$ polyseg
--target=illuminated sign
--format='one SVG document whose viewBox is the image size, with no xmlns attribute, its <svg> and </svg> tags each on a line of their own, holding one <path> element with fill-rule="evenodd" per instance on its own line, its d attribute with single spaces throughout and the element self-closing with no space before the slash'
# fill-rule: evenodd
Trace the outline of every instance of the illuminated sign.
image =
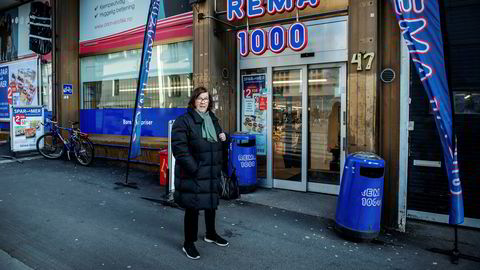
<svg viewBox="0 0 480 270">
<path fill-rule="evenodd" d="M 239 46 L 240 54 L 245 57 L 251 52 L 256 55 L 262 55 L 267 49 L 275 53 L 281 53 L 287 46 L 294 51 L 301 51 L 308 45 L 308 31 L 304 24 L 298 22 L 293 24 L 287 29 L 279 25 L 272 27 L 268 32 L 260 28 L 253 29 L 250 33 L 246 30 L 242 30 L 237 33 L 237 38 L 239 41 Z M 295 9 L 302 10 L 309 6 L 315 8 L 320 4 L 320 0 L 231 0 L 227 0 L 227 19 L 230 21 L 240 20 L 246 17 L 251 18 L 263 17 L 266 13 L 273 15 L 277 13 L 290 12 Z M 266 7 L 263 5 L 265 1 Z"/>
</svg>

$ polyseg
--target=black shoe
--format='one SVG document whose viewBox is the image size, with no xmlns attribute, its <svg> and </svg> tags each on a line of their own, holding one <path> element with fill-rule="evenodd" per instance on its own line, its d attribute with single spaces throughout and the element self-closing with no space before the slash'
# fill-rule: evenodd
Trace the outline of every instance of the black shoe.
<svg viewBox="0 0 480 270">
<path fill-rule="evenodd" d="M 193 244 L 184 245 L 182 249 L 184 253 L 185 253 L 188 258 L 195 260 L 200 258 L 200 255 L 196 248 L 194 244 L 192 243 Z"/>
<path fill-rule="evenodd" d="M 205 236 L 203 240 L 209 243 L 215 243 L 216 245 L 224 247 L 229 245 L 229 242 L 223 238 L 221 237 L 217 234 L 216 233 L 213 237 L 209 237 Z"/>
</svg>

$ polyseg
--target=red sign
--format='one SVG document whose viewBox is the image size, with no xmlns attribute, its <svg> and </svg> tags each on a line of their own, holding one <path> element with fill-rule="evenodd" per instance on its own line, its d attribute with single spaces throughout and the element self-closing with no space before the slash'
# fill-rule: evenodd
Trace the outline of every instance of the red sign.
<svg viewBox="0 0 480 270">
<path fill-rule="evenodd" d="M 267 97 L 260 97 L 259 102 L 259 110 L 266 110 L 267 108 Z"/>
<path fill-rule="evenodd" d="M 26 119 L 26 116 L 23 114 L 16 114 L 14 118 L 16 119 L 14 119 L 16 123 L 16 124 L 21 125 L 21 120 Z"/>
</svg>

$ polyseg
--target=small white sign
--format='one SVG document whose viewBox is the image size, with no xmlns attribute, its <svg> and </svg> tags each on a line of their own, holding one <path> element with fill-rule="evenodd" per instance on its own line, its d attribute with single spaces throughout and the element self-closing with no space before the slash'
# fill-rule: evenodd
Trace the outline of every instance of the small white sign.
<svg viewBox="0 0 480 270">
<path fill-rule="evenodd" d="M 255 99 L 253 98 L 247 98 L 245 99 L 244 100 L 244 105 L 245 107 L 244 111 L 244 115 L 255 115 Z"/>
<path fill-rule="evenodd" d="M 441 168 L 441 161 L 437 161 L 419 160 L 414 160 L 413 163 L 414 167 L 415 166 L 432 167 Z"/>
<path fill-rule="evenodd" d="M 414 121 L 409 121 L 408 125 L 408 129 L 409 131 L 413 131 L 414 129 Z"/>
</svg>

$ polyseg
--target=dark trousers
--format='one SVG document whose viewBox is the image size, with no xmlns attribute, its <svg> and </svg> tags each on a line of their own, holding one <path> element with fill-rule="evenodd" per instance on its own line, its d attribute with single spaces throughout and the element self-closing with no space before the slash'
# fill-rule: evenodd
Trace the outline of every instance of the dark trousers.
<svg viewBox="0 0 480 270">
<path fill-rule="evenodd" d="M 198 222 L 199 210 L 192 209 L 188 207 L 185 211 L 184 224 L 185 244 L 197 241 L 198 229 Z M 204 210 L 205 214 L 206 235 L 212 237 L 216 235 L 215 226 L 215 216 L 216 210 L 214 209 Z"/>
</svg>

